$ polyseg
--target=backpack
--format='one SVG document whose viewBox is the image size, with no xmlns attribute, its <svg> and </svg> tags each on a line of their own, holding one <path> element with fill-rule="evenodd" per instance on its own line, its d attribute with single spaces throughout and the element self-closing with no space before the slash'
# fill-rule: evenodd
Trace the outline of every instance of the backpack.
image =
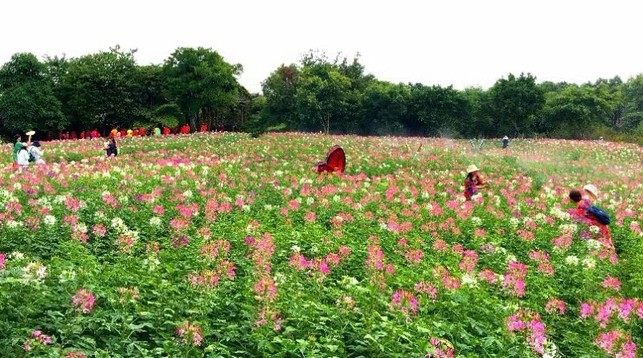
<svg viewBox="0 0 643 358">
<path fill-rule="evenodd" d="M 596 206 L 592 205 L 589 208 L 588 213 L 594 216 L 601 224 L 608 225 L 612 222 L 611 221 L 609 214 L 602 209 Z"/>
</svg>

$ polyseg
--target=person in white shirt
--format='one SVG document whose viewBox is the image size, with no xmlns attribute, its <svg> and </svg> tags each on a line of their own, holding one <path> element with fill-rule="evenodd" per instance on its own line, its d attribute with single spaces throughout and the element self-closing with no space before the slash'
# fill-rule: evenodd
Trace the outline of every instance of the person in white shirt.
<svg viewBox="0 0 643 358">
<path fill-rule="evenodd" d="M 28 149 L 29 154 L 34 158 L 34 162 L 37 164 L 45 164 L 45 162 L 42 158 L 43 153 L 40 149 L 41 145 L 39 141 L 36 141 L 32 143 L 32 144 Z"/>
<path fill-rule="evenodd" d="M 17 164 L 22 168 L 26 168 L 29 164 L 29 154 L 26 142 L 25 144 L 24 142 L 22 147 L 18 153 L 17 158 Z"/>
</svg>

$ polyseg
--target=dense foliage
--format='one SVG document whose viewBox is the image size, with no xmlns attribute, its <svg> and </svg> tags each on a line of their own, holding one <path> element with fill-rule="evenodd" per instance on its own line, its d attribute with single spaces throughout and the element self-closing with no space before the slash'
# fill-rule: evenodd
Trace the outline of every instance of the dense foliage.
<svg viewBox="0 0 643 358">
<path fill-rule="evenodd" d="M 506 151 L 497 143 L 485 143 L 473 152 L 468 142 L 442 139 L 273 134 L 253 138 L 245 134 L 205 134 L 182 136 L 127 138 L 120 140 L 119 157 L 107 159 L 101 155 L 102 141 L 54 141 L 43 146 L 48 165 L 35 165 L 20 173 L 11 166 L 9 146 L 3 146 L 0 198 L 0 356 L 5 357 L 203 357 L 385 357 L 537 357 L 633 357 L 643 342 L 643 206 L 643 171 L 630 168 L 643 160 L 640 146 L 605 142 L 550 140 L 514 140 Z M 599 205 L 612 215 L 612 244 L 591 227 L 570 220 L 567 192 L 589 182 L 600 188 Z M 341 144 L 349 157 L 346 175 L 317 175 L 310 169 L 332 144 Z M 464 168 L 475 162 L 491 185 L 474 201 L 463 201 Z M 386 107 L 393 113 L 401 107 L 391 102 Z"/>
<path fill-rule="evenodd" d="M 297 64 L 280 65 L 262 84 L 262 94 L 251 94 L 236 81 L 243 66 L 228 63 L 215 50 L 200 48 L 179 48 L 160 65 L 139 66 L 134 59 L 135 50 L 122 51 L 118 46 L 107 51 L 75 58 L 46 57 L 43 63 L 31 54 L 15 54 L 0 70 L 0 135 L 6 138 L 29 129 L 37 129 L 40 133 L 64 129 L 79 131 L 97 129 L 104 134 L 115 128 L 190 125 L 193 131 L 204 124 L 210 129 L 238 129 L 253 133 L 281 130 L 372 135 L 423 135 L 449 137 L 521 137 L 600 138 L 640 142 L 643 137 L 643 74 L 623 82 L 619 77 L 580 85 L 564 83 L 538 82 L 532 74 L 509 75 L 500 79 L 490 89 L 470 88 L 462 90 L 434 85 L 393 83 L 379 80 L 366 73 L 358 58 L 350 59 L 338 57 L 331 61 L 323 54 L 310 52 Z"/>
</svg>

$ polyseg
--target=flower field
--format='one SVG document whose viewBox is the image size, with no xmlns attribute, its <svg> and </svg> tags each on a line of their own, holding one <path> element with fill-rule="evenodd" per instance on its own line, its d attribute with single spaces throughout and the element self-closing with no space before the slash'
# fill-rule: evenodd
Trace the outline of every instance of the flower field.
<svg viewBox="0 0 643 358">
<path fill-rule="evenodd" d="M 480 151 L 472 152 L 469 142 L 443 139 L 272 134 L 256 138 L 241 134 L 210 133 L 179 136 L 121 139 L 118 158 L 104 159 L 101 141 L 63 141 L 44 144 L 46 164 L 19 173 L 11 165 L 10 147 L 4 145 L 0 184 L 0 357 L 540 357 L 635 357 L 643 355 L 643 170 L 643 149 L 637 145 L 549 140 L 515 140 L 508 151 L 489 141 Z M 570 219 L 568 191 L 591 182 L 600 189 L 600 206 L 611 214 L 611 240 L 603 238 L 598 229 Z M 347 173 L 319 176 L 311 170 L 333 144 L 339 144 L 347 151 Z M 476 164 L 491 184 L 470 202 L 464 202 L 463 183 L 468 164 Z"/>
</svg>

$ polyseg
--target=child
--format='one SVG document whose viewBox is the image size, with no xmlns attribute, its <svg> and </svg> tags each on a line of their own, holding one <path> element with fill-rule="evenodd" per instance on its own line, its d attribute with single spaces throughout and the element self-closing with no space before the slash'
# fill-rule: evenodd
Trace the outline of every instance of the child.
<svg viewBox="0 0 643 358">
<path fill-rule="evenodd" d="M 28 148 L 28 152 L 33 160 L 36 164 L 45 164 L 45 162 L 42 158 L 43 153 L 40 149 L 41 145 L 39 141 L 34 141 L 30 147 Z"/>
<path fill-rule="evenodd" d="M 479 169 L 474 165 L 469 165 L 467 168 L 467 176 L 464 183 L 465 189 L 464 195 L 467 201 L 471 201 L 472 197 L 478 194 L 478 188 L 484 188 L 487 184 L 483 180 L 479 172 Z"/>
</svg>

